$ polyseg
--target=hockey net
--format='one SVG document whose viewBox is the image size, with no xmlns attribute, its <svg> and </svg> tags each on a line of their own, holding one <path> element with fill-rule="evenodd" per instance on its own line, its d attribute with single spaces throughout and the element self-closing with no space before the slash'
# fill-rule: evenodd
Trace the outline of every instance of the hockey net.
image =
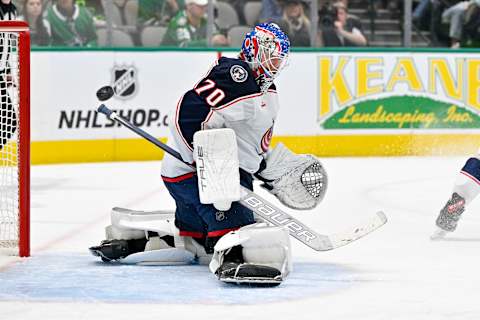
<svg viewBox="0 0 480 320">
<path fill-rule="evenodd" d="M 0 21 L 0 28 L 0 254 L 26 256 L 30 255 L 29 234 L 29 216 L 30 206 L 29 201 L 30 177 L 30 121 L 29 94 L 30 44 L 28 24 L 18 21 Z"/>
</svg>

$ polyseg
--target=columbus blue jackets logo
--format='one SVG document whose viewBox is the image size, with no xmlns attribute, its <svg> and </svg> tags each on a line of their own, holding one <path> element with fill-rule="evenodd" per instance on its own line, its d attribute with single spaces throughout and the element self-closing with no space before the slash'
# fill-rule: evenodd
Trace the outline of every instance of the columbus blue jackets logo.
<svg viewBox="0 0 480 320">
<path fill-rule="evenodd" d="M 261 143 L 261 148 L 263 152 L 267 152 L 269 148 L 272 139 L 273 133 L 273 127 L 272 125 L 265 133 L 262 138 Z"/>
<path fill-rule="evenodd" d="M 248 76 L 248 72 L 241 66 L 239 65 L 235 65 L 230 68 L 230 72 L 232 79 L 236 82 L 245 82 Z"/>
<path fill-rule="evenodd" d="M 124 99 L 129 99 L 135 95 L 137 90 L 136 77 L 136 72 L 135 68 L 131 66 L 130 67 L 120 66 L 115 66 L 113 69 L 113 75 L 112 86 L 114 89 L 117 98 Z"/>
</svg>

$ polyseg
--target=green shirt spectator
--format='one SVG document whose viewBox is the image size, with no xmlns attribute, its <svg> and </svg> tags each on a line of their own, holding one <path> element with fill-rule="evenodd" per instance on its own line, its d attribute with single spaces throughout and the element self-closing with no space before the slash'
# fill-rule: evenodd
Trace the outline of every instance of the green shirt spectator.
<svg viewBox="0 0 480 320">
<path fill-rule="evenodd" d="M 207 47 L 207 24 L 206 13 L 208 0 L 185 0 L 185 10 L 179 11 L 175 17 L 170 20 L 167 31 L 161 45 L 166 45 L 184 47 Z M 223 46 L 228 45 L 227 38 L 223 35 L 218 33 L 218 29 L 214 26 L 212 41 L 212 45 L 217 46 Z"/>
<path fill-rule="evenodd" d="M 63 46 L 96 46 L 96 42 L 97 38 L 93 18 L 90 12 L 85 7 L 75 4 L 74 0 L 56 0 L 56 3 L 54 4 L 48 9 L 46 17 L 51 26 L 52 40 L 52 45 Z"/>
<path fill-rule="evenodd" d="M 43 17 L 43 0 L 25 0 L 23 7 L 23 15 L 18 17 L 18 20 L 22 20 L 28 22 L 30 29 L 30 33 L 31 45 L 44 46 L 50 45 L 51 41 L 51 30 L 49 22 Z"/>
<path fill-rule="evenodd" d="M 140 21 L 148 25 L 157 24 L 162 24 L 166 23 L 177 13 L 184 8 L 185 4 L 184 0 L 139 0 L 138 5 L 138 14 Z"/>
</svg>

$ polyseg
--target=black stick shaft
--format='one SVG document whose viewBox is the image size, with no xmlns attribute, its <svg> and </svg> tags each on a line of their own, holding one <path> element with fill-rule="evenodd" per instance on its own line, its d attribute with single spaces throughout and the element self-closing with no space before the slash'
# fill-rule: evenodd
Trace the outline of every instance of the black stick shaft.
<svg viewBox="0 0 480 320">
<path fill-rule="evenodd" d="M 111 119 L 119 122 L 123 125 L 144 138 L 155 145 L 190 167 L 195 168 L 195 166 L 191 164 L 184 161 L 181 156 L 180 153 L 160 141 L 151 135 L 140 128 L 133 125 L 111 110 L 102 103 L 97 110 L 99 112 L 104 114 Z"/>
</svg>

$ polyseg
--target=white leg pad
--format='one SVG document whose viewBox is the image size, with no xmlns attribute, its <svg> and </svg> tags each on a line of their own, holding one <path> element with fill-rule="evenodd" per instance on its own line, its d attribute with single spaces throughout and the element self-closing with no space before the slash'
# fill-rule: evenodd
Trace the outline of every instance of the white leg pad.
<svg viewBox="0 0 480 320">
<path fill-rule="evenodd" d="M 135 239 L 146 238 L 149 230 L 159 234 L 159 236 L 170 235 L 174 237 L 176 247 L 184 247 L 183 238 L 179 236 L 179 232 L 174 223 L 174 212 L 168 211 L 160 211 L 148 212 L 136 211 L 120 208 L 113 208 L 111 214 L 111 225 L 106 227 L 106 239 L 122 239 L 126 240 Z"/>
<path fill-rule="evenodd" d="M 111 225 L 118 229 L 122 230 L 153 231 L 159 233 L 160 235 L 171 234 L 174 219 L 174 212 L 158 211 L 156 213 L 142 212 L 136 211 L 135 213 L 128 210 L 122 210 L 119 208 L 113 208 L 111 214 Z"/>
<path fill-rule="evenodd" d="M 177 265 L 190 264 L 195 261 L 201 264 L 206 264 L 210 263 L 212 255 L 207 254 L 202 246 L 190 237 L 184 237 L 179 235 L 179 230 L 175 227 L 174 220 L 174 213 L 165 211 L 147 212 L 143 212 L 113 208 L 111 215 L 112 226 L 106 227 L 107 239 L 122 239 L 126 240 L 143 238 L 147 237 L 148 231 L 156 232 L 161 237 L 150 237 L 146 245 L 145 251 L 129 255 L 119 262 L 129 264 L 154 265 Z M 175 247 L 173 248 L 160 238 L 166 235 L 174 236 Z"/>
<path fill-rule="evenodd" d="M 187 265 L 196 262 L 203 265 L 207 265 L 210 263 L 212 256 L 206 253 L 203 247 L 190 237 L 183 237 L 185 247 L 177 247 L 173 248 L 167 245 L 166 242 L 158 237 L 151 237 L 147 243 L 145 249 L 145 251 L 132 254 L 118 261 L 124 264 L 155 265 Z"/>
<path fill-rule="evenodd" d="M 113 225 L 110 225 L 105 228 L 105 233 L 107 241 L 108 240 L 118 239 L 119 240 L 128 240 L 145 238 L 145 231 L 143 230 L 137 230 L 133 229 L 121 228 L 118 227 Z"/>
<path fill-rule="evenodd" d="M 195 255 L 187 250 L 179 249 L 170 247 L 170 248 L 148 251 L 140 252 L 130 255 L 119 261 L 124 264 L 154 265 L 187 265 L 193 263 L 195 260 Z"/>
<path fill-rule="evenodd" d="M 252 225 L 246 226 L 236 231 L 231 232 L 222 237 L 215 246 L 212 260 L 209 266 L 212 273 L 215 273 L 218 268 L 222 265 L 225 254 L 233 247 L 239 245 L 243 247 L 242 252 L 245 263 L 249 263 L 267 266 L 275 268 L 281 272 L 284 279 L 292 270 L 291 247 L 289 234 L 287 228 L 268 226 L 263 223 L 257 223 Z"/>
</svg>

